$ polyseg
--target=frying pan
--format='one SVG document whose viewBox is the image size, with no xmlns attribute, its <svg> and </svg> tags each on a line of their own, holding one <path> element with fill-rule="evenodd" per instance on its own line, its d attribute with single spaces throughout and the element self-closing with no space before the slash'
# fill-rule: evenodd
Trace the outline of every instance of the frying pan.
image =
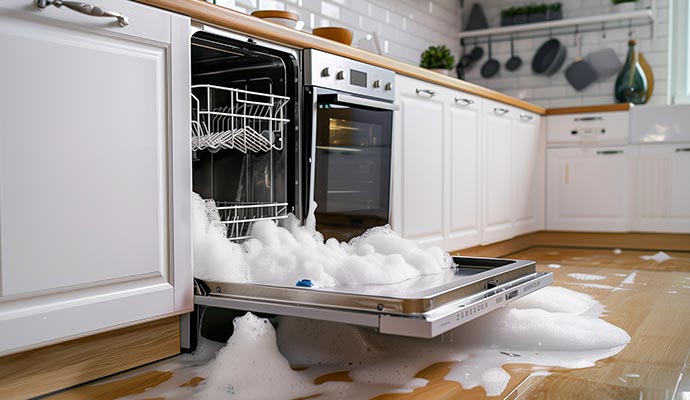
<svg viewBox="0 0 690 400">
<path fill-rule="evenodd" d="M 490 78 L 496 75 L 500 67 L 500 63 L 495 59 L 492 58 L 492 46 L 491 39 L 489 36 L 488 48 L 489 46 L 489 58 L 484 64 L 481 69 L 481 73 L 482 77 L 486 78 Z"/>
<path fill-rule="evenodd" d="M 506 62 L 505 67 L 508 71 L 514 71 L 518 69 L 519 69 L 522 64 L 522 62 L 521 58 L 514 53 L 514 39 L 511 35 L 510 47 L 511 51 L 511 55 L 510 59 Z"/>
<path fill-rule="evenodd" d="M 592 83 L 597 80 L 598 76 L 597 71 L 587 61 L 583 59 L 581 54 L 582 50 L 582 45 L 581 34 L 577 33 L 576 35 L 577 49 L 578 52 L 575 61 L 569 65 L 565 72 L 566 79 L 578 92 L 584 89 Z"/>
<path fill-rule="evenodd" d="M 552 75 L 559 70 L 565 60 L 567 51 L 565 47 L 560 42 L 558 39 L 552 38 L 543 43 L 535 54 L 535 55 L 532 61 L 532 69 L 536 74 Z"/>
<path fill-rule="evenodd" d="M 473 61 L 477 61 L 483 57 L 484 51 L 482 47 L 478 46 L 478 42 L 476 38 L 475 39 L 475 46 L 471 51 L 469 54 Z"/>
</svg>

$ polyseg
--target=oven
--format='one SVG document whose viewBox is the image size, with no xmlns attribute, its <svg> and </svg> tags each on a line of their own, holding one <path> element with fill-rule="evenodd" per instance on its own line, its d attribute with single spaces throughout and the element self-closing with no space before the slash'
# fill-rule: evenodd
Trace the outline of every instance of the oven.
<svg viewBox="0 0 690 400">
<path fill-rule="evenodd" d="M 393 112 L 399 108 L 394 103 L 394 72 L 317 50 L 309 49 L 304 52 L 304 113 L 305 128 L 303 134 L 304 152 L 307 156 L 304 171 L 304 216 L 313 211 L 316 221 L 316 227 L 326 238 L 333 237 L 341 241 L 346 241 L 360 235 L 370 227 L 385 225 L 389 222 L 390 206 L 391 162 Z"/>
</svg>

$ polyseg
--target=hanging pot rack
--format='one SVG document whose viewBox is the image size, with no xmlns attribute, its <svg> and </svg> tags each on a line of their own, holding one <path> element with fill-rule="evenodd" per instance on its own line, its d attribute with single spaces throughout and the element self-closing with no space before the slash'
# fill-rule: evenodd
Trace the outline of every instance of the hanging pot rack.
<svg viewBox="0 0 690 400">
<path fill-rule="evenodd" d="M 655 14 L 653 8 L 622 13 L 616 13 L 583 17 L 565 19 L 492 28 L 459 32 L 458 37 L 463 41 L 468 38 L 474 38 L 471 43 L 488 43 L 489 36 L 493 42 L 509 41 L 514 34 L 516 39 L 544 38 L 544 33 L 539 31 L 548 31 L 548 35 L 568 35 L 577 32 L 581 33 L 622 29 L 630 30 L 637 27 L 650 26 L 652 38 L 654 36 Z"/>
</svg>

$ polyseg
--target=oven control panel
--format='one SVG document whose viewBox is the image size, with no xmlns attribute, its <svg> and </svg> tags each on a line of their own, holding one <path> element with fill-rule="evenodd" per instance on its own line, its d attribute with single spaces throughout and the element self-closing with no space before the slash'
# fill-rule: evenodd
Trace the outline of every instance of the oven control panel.
<svg viewBox="0 0 690 400">
<path fill-rule="evenodd" d="M 388 101 L 394 101 L 395 95 L 394 87 L 395 73 L 389 70 L 314 49 L 306 49 L 304 53 L 304 84 L 308 86 L 315 86 L 362 95 Z"/>
</svg>

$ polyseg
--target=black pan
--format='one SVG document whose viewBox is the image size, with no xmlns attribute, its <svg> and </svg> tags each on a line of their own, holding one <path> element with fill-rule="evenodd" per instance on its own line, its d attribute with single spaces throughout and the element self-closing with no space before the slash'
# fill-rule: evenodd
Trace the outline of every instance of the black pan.
<svg viewBox="0 0 690 400">
<path fill-rule="evenodd" d="M 521 67 L 522 63 L 522 62 L 521 58 L 514 53 L 514 39 L 511 35 L 510 47 L 511 51 L 511 55 L 510 59 L 506 62 L 505 67 L 508 71 L 515 71 Z"/>
<path fill-rule="evenodd" d="M 470 51 L 469 55 L 473 61 L 477 61 L 482 58 L 483 54 L 484 56 L 484 51 L 482 47 L 478 46 L 477 42 L 478 44 L 476 37 L 475 40 L 475 47 Z"/>
<path fill-rule="evenodd" d="M 489 51 L 489 58 L 484 64 L 481 69 L 481 73 L 482 77 L 486 78 L 490 78 L 494 76 L 498 73 L 500 67 L 500 63 L 495 59 L 492 58 L 492 48 L 491 39 L 489 36 L 489 41 L 488 45 Z"/>
<path fill-rule="evenodd" d="M 532 61 L 532 70 L 538 74 L 551 75 L 558 71 L 564 62 L 566 57 L 566 48 L 562 45 L 558 39 L 552 38 L 543 43 L 537 51 Z"/>
</svg>

